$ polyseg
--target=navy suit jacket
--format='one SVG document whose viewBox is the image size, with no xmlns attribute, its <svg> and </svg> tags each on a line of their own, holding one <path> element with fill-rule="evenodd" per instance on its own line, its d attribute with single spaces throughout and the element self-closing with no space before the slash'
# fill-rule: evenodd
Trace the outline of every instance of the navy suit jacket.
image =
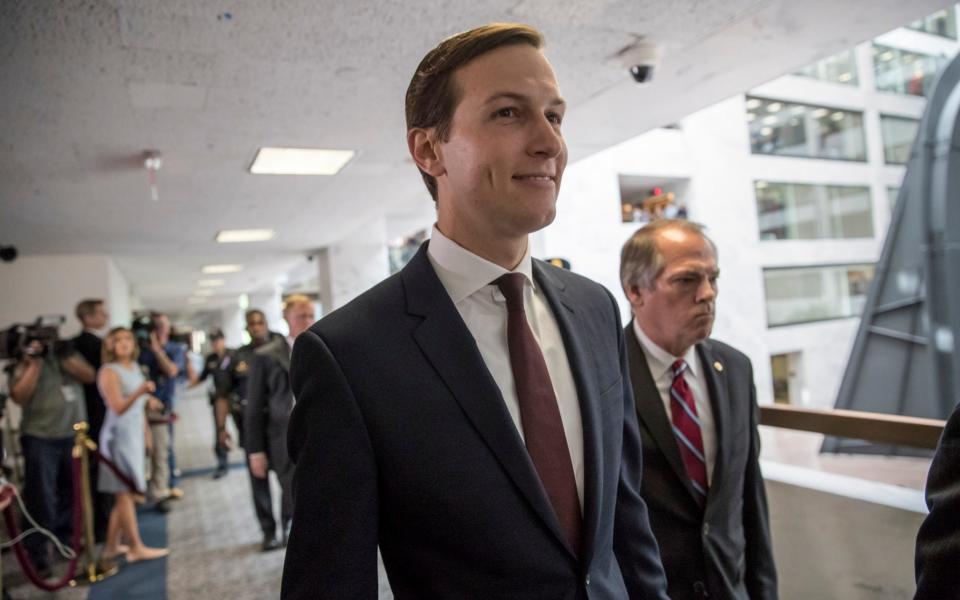
<svg viewBox="0 0 960 600">
<path fill-rule="evenodd" d="M 957 407 L 947 421 L 930 468 L 926 489 L 926 500 L 930 511 L 919 530 L 917 539 L 915 561 L 917 585 L 915 600 L 936 600 L 955 597 L 960 589 L 960 507 L 960 407 Z"/>
<path fill-rule="evenodd" d="M 649 508 L 652 527 L 658 540 L 668 581 L 670 597 L 674 600 L 698 600 L 706 597 L 733 600 L 775 600 L 777 596 L 777 578 L 772 552 L 765 487 L 759 467 L 758 411 L 751 363 L 744 354 L 717 340 L 707 340 L 696 345 L 711 403 L 717 435 L 717 455 L 705 506 L 701 506 L 685 470 L 671 423 L 631 323 L 625 330 L 630 368 L 643 440 L 644 464 L 642 494 Z"/>
<path fill-rule="evenodd" d="M 284 564 L 282 598 L 377 598 L 377 549 L 379 545 L 395 598 L 666 599 L 666 582 L 640 490 L 641 448 L 617 306 L 609 291 L 584 278 L 534 260 L 533 271 L 558 322 L 576 384 L 583 420 L 585 472 L 583 550 L 579 557 L 570 549 L 512 419 L 470 333 L 429 262 L 425 244 L 405 268 L 317 323 L 294 343 L 291 376 L 297 402 L 289 425 L 288 447 L 296 466 L 294 481 L 294 522 Z"/>
</svg>

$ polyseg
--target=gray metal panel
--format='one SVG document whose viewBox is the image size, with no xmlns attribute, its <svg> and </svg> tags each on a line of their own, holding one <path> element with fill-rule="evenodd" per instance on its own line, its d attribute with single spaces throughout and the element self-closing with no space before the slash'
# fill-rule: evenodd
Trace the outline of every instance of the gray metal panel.
<svg viewBox="0 0 960 600">
<path fill-rule="evenodd" d="M 960 84 L 960 57 L 956 58 L 943 70 L 926 107 L 907 166 L 907 171 L 898 199 L 836 403 L 837 408 L 946 419 L 960 400 L 960 353 L 954 352 L 955 341 L 960 344 Z M 923 454 L 914 450 L 828 437 L 822 450 L 892 454 Z"/>
</svg>

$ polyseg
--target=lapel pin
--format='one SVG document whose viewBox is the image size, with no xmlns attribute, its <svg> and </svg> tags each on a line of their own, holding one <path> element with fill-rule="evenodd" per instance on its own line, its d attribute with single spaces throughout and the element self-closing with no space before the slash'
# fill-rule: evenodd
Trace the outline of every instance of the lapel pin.
<svg viewBox="0 0 960 600">
<path fill-rule="evenodd" d="M 713 365 L 716 371 L 719 372 L 723 372 L 724 368 L 722 364 L 718 361 L 715 361 Z"/>
</svg>

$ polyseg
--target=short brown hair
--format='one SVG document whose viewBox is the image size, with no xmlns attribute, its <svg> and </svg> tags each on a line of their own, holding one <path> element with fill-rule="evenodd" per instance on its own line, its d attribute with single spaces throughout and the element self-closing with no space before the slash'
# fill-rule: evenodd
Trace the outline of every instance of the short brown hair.
<svg viewBox="0 0 960 600">
<path fill-rule="evenodd" d="M 538 49 L 544 46 L 542 33 L 527 25 L 512 23 L 493 23 L 466 31 L 447 38 L 423 57 L 407 89 L 405 99 L 406 122 L 408 131 L 414 128 L 435 128 L 438 140 L 447 141 L 450 126 L 459 98 L 459 91 L 453 80 L 453 75 L 456 70 L 479 56 L 502 46 L 518 44 L 528 44 Z M 436 178 L 420 170 L 426 186 L 435 202 L 438 196 Z"/>
<path fill-rule="evenodd" d="M 103 305 L 104 301 L 101 299 L 94 299 L 84 299 L 77 304 L 75 308 L 75 314 L 78 320 L 83 323 L 85 318 L 93 315 L 97 308 L 98 307 Z"/>
<path fill-rule="evenodd" d="M 134 341 L 131 359 L 136 362 L 139 356 L 139 346 L 133 333 L 129 328 L 121 326 L 112 328 L 107 335 L 104 340 L 101 353 L 102 363 L 105 364 L 117 361 L 114 349 L 115 338 L 117 334 L 125 332 L 130 335 Z"/>
<path fill-rule="evenodd" d="M 666 229 L 677 229 L 697 235 L 709 243 L 716 256 L 717 252 L 715 244 L 704 232 L 704 225 L 681 219 L 661 219 L 648 224 L 640 228 L 626 241 L 621 250 L 620 273 L 621 284 L 625 294 L 633 284 L 649 290 L 655 289 L 655 282 L 665 267 L 665 261 L 657 243 L 657 234 Z"/>
</svg>

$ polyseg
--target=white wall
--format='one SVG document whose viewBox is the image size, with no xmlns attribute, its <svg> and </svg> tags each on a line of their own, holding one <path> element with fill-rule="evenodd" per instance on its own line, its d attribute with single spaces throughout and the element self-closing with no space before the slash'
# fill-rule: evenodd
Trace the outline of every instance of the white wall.
<svg viewBox="0 0 960 600">
<path fill-rule="evenodd" d="M 73 313 L 76 303 L 85 298 L 104 298 L 113 324 L 130 324 L 130 291 L 129 284 L 110 258 L 100 255 L 59 256 L 55 255 L 23 256 L 13 262 L 0 265 L 0 289 L 4 290 L 0 304 L 0 327 L 4 328 L 16 322 L 31 322 L 39 315 L 62 315 L 67 318 L 60 332 L 62 337 L 68 337 L 80 332 L 80 325 Z"/>
</svg>

